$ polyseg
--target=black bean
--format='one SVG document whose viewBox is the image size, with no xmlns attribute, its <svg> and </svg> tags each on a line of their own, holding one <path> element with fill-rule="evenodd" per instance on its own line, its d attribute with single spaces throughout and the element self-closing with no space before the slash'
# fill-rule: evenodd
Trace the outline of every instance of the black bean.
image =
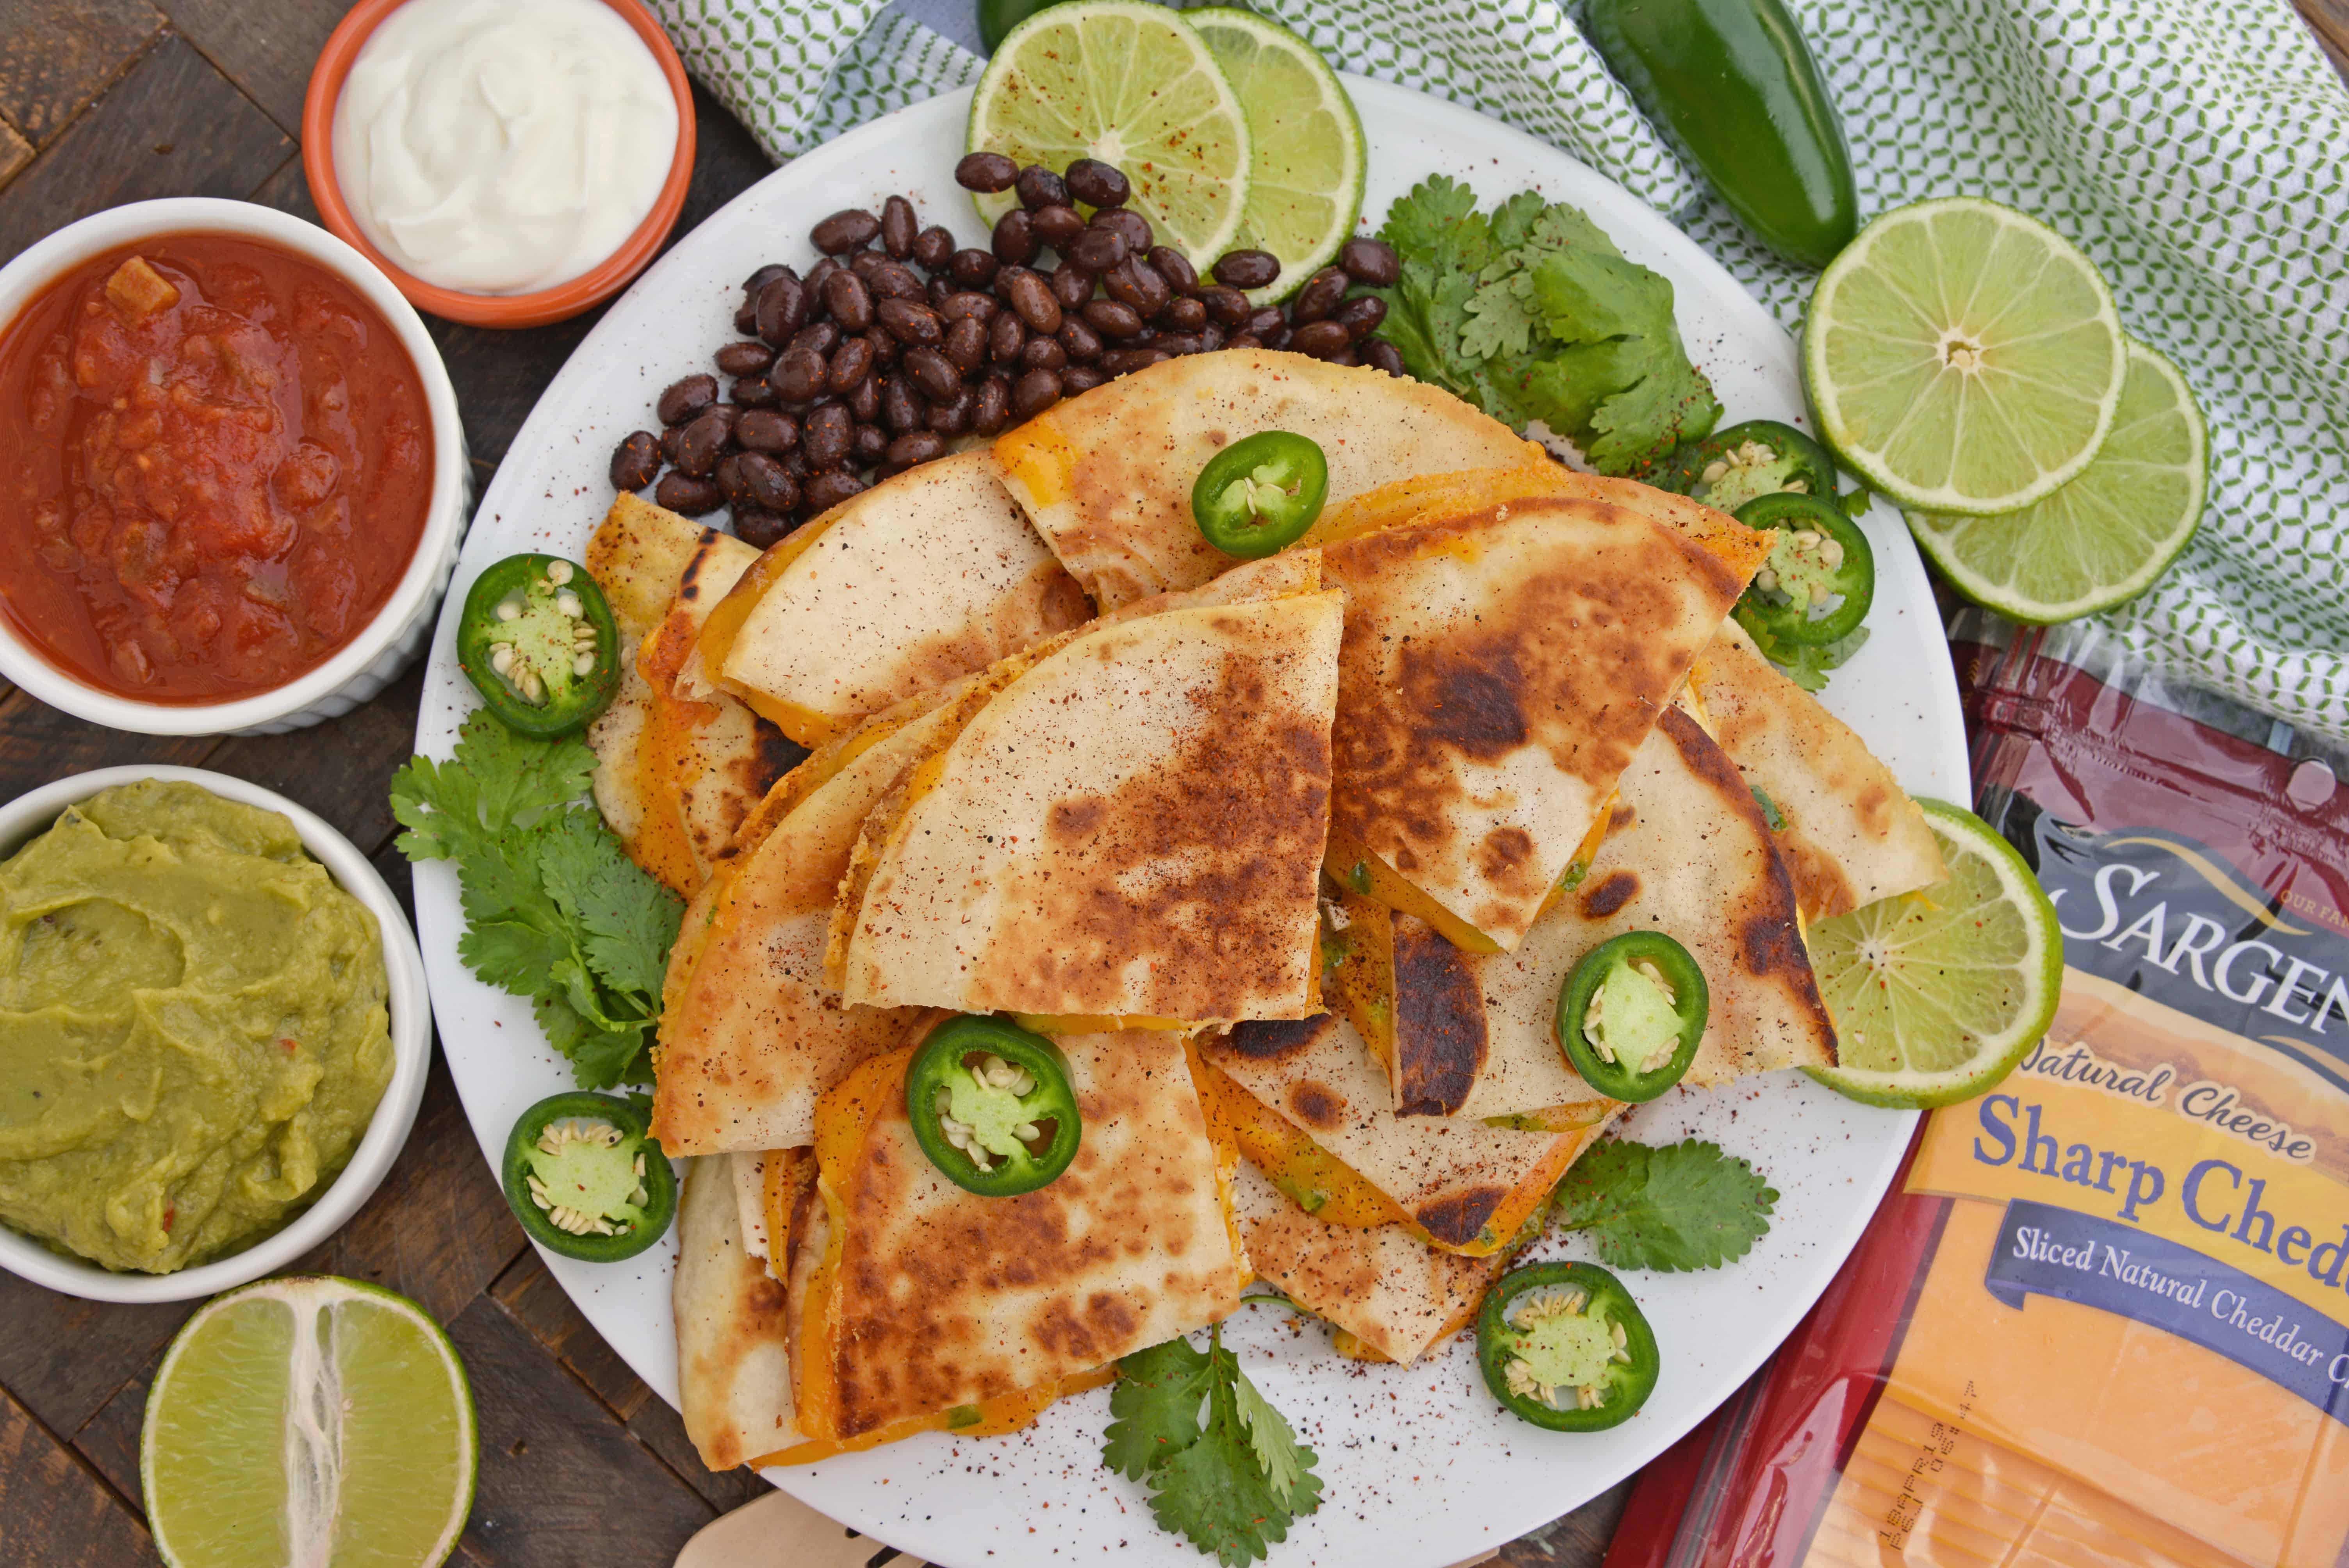
<svg viewBox="0 0 2349 1568">
<path fill-rule="evenodd" d="M 1287 325 L 1286 318 L 1278 306 L 1268 306 L 1251 312 L 1239 323 L 1247 333 L 1268 341 Z"/>
<path fill-rule="evenodd" d="M 1048 206 L 1070 204 L 1070 192 L 1061 177 L 1050 169 L 1040 164 L 1030 164 L 1020 170 L 1015 182 L 1015 190 L 1023 207 L 1033 212 Z"/>
<path fill-rule="evenodd" d="M 1374 294 L 1365 294 L 1344 301 L 1330 316 L 1347 328 L 1351 338 L 1358 342 L 1381 325 L 1387 313 L 1386 301 Z"/>
<path fill-rule="evenodd" d="M 989 437 L 999 434 L 1009 422 L 1010 411 L 1009 383 L 1000 374 L 989 376 L 978 384 L 975 399 L 971 428 L 975 434 Z"/>
<path fill-rule="evenodd" d="M 1052 250 L 1065 253 L 1071 242 L 1086 231 L 1085 220 L 1073 207 L 1065 205 L 1048 205 L 1031 213 L 1031 227 L 1040 242 Z"/>
<path fill-rule="evenodd" d="M 843 271 L 828 279 L 823 297 L 834 320 L 848 333 L 862 332 L 873 324 L 874 316 L 874 300 L 867 283 L 854 273 Z"/>
<path fill-rule="evenodd" d="M 924 296 L 934 308 L 940 307 L 955 289 L 950 280 L 944 276 L 936 276 L 930 279 L 926 285 Z"/>
<path fill-rule="evenodd" d="M 852 435 L 854 421 L 850 411 L 843 406 L 834 403 L 818 407 L 806 418 L 802 431 L 802 449 L 810 466 L 819 469 L 834 467 L 846 457 Z"/>
<path fill-rule="evenodd" d="M 1114 165 L 1090 158 L 1079 158 L 1070 164 L 1063 178 L 1069 193 L 1078 201 L 1096 208 L 1123 207 L 1130 198 L 1131 189 L 1127 177 Z"/>
<path fill-rule="evenodd" d="M 1223 346 L 1226 350 L 1240 351 L 1257 349 L 1263 346 L 1262 341 L 1251 333 L 1240 333 L 1229 337 Z"/>
<path fill-rule="evenodd" d="M 1288 349 L 1291 346 L 1292 329 L 1285 324 L 1263 337 L 1262 347 L 1277 351 Z"/>
<path fill-rule="evenodd" d="M 746 299 L 733 313 L 732 321 L 733 330 L 740 335 L 750 335 L 757 330 L 757 318 L 755 300 Z"/>
<path fill-rule="evenodd" d="M 887 429 L 897 434 L 904 434 L 920 428 L 923 410 L 905 377 L 891 377 L 883 384 L 881 397 L 882 420 Z"/>
<path fill-rule="evenodd" d="M 879 426 L 868 423 L 859 423 L 854 428 L 850 447 L 851 461 L 858 466 L 870 466 L 882 460 L 891 438 Z"/>
<path fill-rule="evenodd" d="M 881 217 L 880 232 L 884 248 L 889 256 L 901 261 L 911 256 L 918 225 L 913 206 L 903 196 L 893 194 L 886 199 Z"/>
<path fill-rule="evenodd" d="M 919 430 L 902 435 L 888 443 L 885 453 L 887 461 L 902 469 L 933 460 L 945 455 L 948 446 L 944 438 L 932 431 Z"/>
<path fill-rule="evenodd" d="M 1066 252 L 1069 262 L 1089 273 L 1107 273 L 1125 261 L 1130 252 L 1125 237 L 1112 229 L 1089 225 L 1081 231 Z"/>
<path fill-rule="evenodd" d="M 952 398 L 929 403 L 926 411 L 926 423 L 933 431 L 948 436 L 960 435 L 968 431 L 976 410 L 976 391 L 965 385 L 959 388 Z"/>
<path fill-rule="evenodd" d="M 989 326 L 989 358 L 998 365 L 1009 365 L 1018 359 L 1029 336 L 1025 325 L 1015 312 L 1006 310 L 995 316 Z"/>
<path fill-rule="evenodd" d="M 764 376 L 738 378 L 730 387 L 730 397 L 732 402 L 746 408 L 760 408 L 771 407 L 778 400 L 773 387 Z"/>
<path fill-rule="evenodd" d="M 735 533 L 742 542 L 762 551 L 772 547 L 794 530 L 795 522 L 787 515 L 758 507 L 736 507 L 732 512 L 732 521 Z M 794 481 L 793 496 L 796 504 L 797 489 Z"/>
<path fill-rule="evenodd" d="M 1022 420 L 1032 418 L 1058 401 L 1062 394 L 1063 379 L 1061 375 L 1050 370 L 1039 368 L 1024 371 L 1010 387 L 1010 408 L 1015 417 Z"/>
<path fill-rule="evenodd" d="M 1343 300 L 1349 285 L 1349 279 L 1342 270 L 1333 266 L 1316 272 L 1287 304 L 1289 319 L 1293 325 L 1302 325 L 1319 321 L 1329 316 Z"/>
<path fill-rule="evenodd" d="M 827 256 L 822 258 L 810 270 L 802 281 L 812 313 L 821 308 L 822 289 L 824 283 L 833 273 L 842 270 L 842 264 L 837 259 Z"/>
<path fill-rule="evenodd" d="M 1062 393 L 1064 397 L 1073 397 L 1103 384 L 1109 377 L 1096 366 L 1091 365 L 1074 366 L 1062 376 Z"/>
<path fill-rule="evenodd" d="M 1092 221 L 1092 225 L 1110 229 L 1126 238 L 1130 254 L 1137 258 L 1143 256 L 1154 243 L 1154 236 L 1151 224 L 1142 214 L 1128 208 L 1112 208 L 1096 211 Z"/>
<path fill-rule="evenodd" d="M 616 446 L 610 462 L 609 476 L 616 490 L 636 491 L 654 482 L 663 463 L 657 438 L 648 431 L 637 430 L 625 437 Z"/>
<path fill-rule="evenodd" d="M 1008 303 L 1030 329 L 1040 334 L 1048 334 L 1057 330 L 1062 318 L 1062 310 L 1051 289 L 1040 275 L 1031 271 L 1023 270 L 1014 276 L 1004 291 Z"/>
<path fill-rule="evenodd" d="M 1171 356 L 1179 356 L 1201 352 L 1204 346 L 1203 339 L 1198 334 L 1160 333 L 1152 342 L 1152 346 L 1162 349 Z"/>
<path fill-rule="evenodd" d="M 1202 285 L 1196 270 L 1183 253 L 1166 245 L 1160 244 L 1150 247 L 1144 259 L 1168 284 L 1177 295 L 1190 296 L 1197 293 Z"/>
<path fill-rule="evenodd" d="M 813 474 L 802 488 L 802 510 L 813 515 L 829 511 L 868 488 L 864 481 L 854 474 L 834 469 Z"/>
<path fill-rule="evenodd" d="M 957 251 L 950 257 L 947 266 L 948 274 L 955 284 L 966 290 L 983 289 L 993 281 L 1000 264 L 996 255 L 989 251 L 973 248 Z"/>
<path fill-rule="evenodd" d="M 738 443 L 749 452 L 765 454 L 783 452 L 795 446 L 799 438 L 798 423 L 791 416 L 771 409 L 756 409 L 743 414 L 737 421 L 735 434 Z"/>
<path fill-rule="evenodd" d="M 1165 350 L 1155 346 L 1112 350 L 1102 356 L 1100 366 L 1112 377 L 1121 376 L 1165 361 L 1173 356 Z"/>
<path fill-rule="evenodd" d="M 829 320 L 818 320 L 809 324 L 792 336 L 786 349 L 807 349 L 820 356 L 828 356 L 839 344 L 842 335 L 838 325 Z"/>
<path fill-rule="evenodd" d="M 873 367 L 874 357 L 871 344 L 864 337 L 853 337 L 846 340 L 830 358 L 825 387 L 834 394 L 844 395 L 869 377 Z"/>
<path fill-rule="evenodd" d="M 715 406 L 686 425 L 677 445 L 676 466 L 688 475 L 697 478 L 710 475 L 731 440 L 731 419 Z"/>
<path fill-rule="evenodd" d="M 1197 333 L 1207 325 L 1208 315 L 1206 304 L 1196 298 L 1177 296 L 1160 314 L 1159 319 L 1168 327 L 1183 332 Z"/>
<path fill-rule="evenodd" d="M 975 317 L 965 317 L 956 321 L 945 333 L 941 351 L 966 375 L 978 371 L 987 359 L 988 328 Z"/>
<path fill-rule="evenodd" d="M 926 305 L 893 298 L 881 301 L 876 313 L 880 325 L 899 343 L 909 346 L 936 346 L 944 337 L 945 325 L 939 314 Z"/>
<path fill-rule="evenodd" d="M 1102 276 L 1102 284 L 1112 299 L 1131 306 L 1143 322 L 1150 321 L 1169 304 L 1174 294 L 1166 281 L 1144 262 L 1132 257 Z"/>
<path fill-rule="evenodd" d="M 867 275 L 866 284 L 876 299 L 894 298 L 920 302 L 927 300 L 926 285 L 910 268 L 894 262 L 885 262 Z"/>
<path fill-rule="evenodd" d="M 683 424 L 666 428 L 657 438 L 657 443 L 665 460 L 674 463 L 678 445 L 686 428 Z"/>
<path fill-rule="evenodd" d="M 1008 265 L 1024 265 L 1034 259 L 1039 248 L 1030 212 L 1015 207 L 1002 215 L 994 227 L 991 241 L 993 254 L 1002 263 Z"/>
<path fill-rule="evenodd" d="M 992 319 L 999 307 L 998 302 L 989 294 L 975 291 L 961 291 L 951 294 L 939 308 L 942 315 L 948 323 L 966 318 L 976 319 L 983 325 Z"/>
<path fill-rule="evenodd" d="M 849 267 L 857 277 L 869 281 L 879 269 L 891 263 L 884 253 L 874 251 L 859 251 L 849 257 Z"/>
<path fill-rule="evenodd" d="M 1217 325 L 1210 321 L 1199 332 L 1202 352 L 1214 352 L 1226 346 L 1226 332 Z"/>
<path fill-rule="evenodd" d="M 1080 316 L 1071 315 L 1065 319 L 1057 338 L 1071 360 L 1081 363 L 1094 358 L 1102 352 L 1102 342 L 1099 334 Z"/>
<path fill-rule="evenodd" d="M 1381 240 L 1366 236 L 1355 236 L 1345 242 L 1338 254 L 1338 263 L 1353 281 L 1377 287 L 1392 287 L 1399 282 L 1400 269 L 1399 257 L 1392 246 Z"/>
<path fill-rule="evenodd" d="M 1229 252 L 1215 263 L 1211 270 L 1215 282 L 1245 291 L 1251 291 L 1268 286 L 1279 277 L 1279 263 L 1268 253 L 1252 248 Z"/>
<path fill-rule="evenodd" d="M 1293 330 L 1288 346 L 1293 351 L 1319 359 L 1328 359 L 1350 346 L 1350 340 L 1343 325 L 1325 319 L 1299 325 Z"/>
<path fill-rule="evenodd" d="M 968 153 L 958 161 L 955 172 L 956 182 L 966 190 L 981 193 L 994 193 L 1011 189 L 1020 170 L 1012 159 L 999 152 L 980 150 Z"/>
<path fill-rule="evenodd" d="M 1142 315 L 1131 305 L 1120 300 L 1112 298 L 1096 300 L 1087 304 L 1081 314 L 1085 323 L 1106 338 L 1124 340 L 1137 336 L 1143 329 L 1145 324 Z"/>
<path fill-rule="evenodd" d="M 1247 319 L 1250 310 L 1246 295 L 1239 290 L 1222 284 L 1211 284 L 1201 288 L 1195 296 L 1205 308 L 1210 319 L 1226 327 L 1237 327 Z"/>
<path fill-rule="evenodd" d="M 936 272 L 944 269 L 957 248 L 951 232 L 940 225 L 923 229 L 914 242 L 912 259 L 926 271 Z"/>
<path fill-rule="evenodd" d="M 742 286 L 745 300 L 754 300 L 759 293 L 771 282 L 786 275 L 798 277 L 795 269 L 781 263 L 767 263 L 755 270 L 745 281 Z"/>
<path fill-rule="evenodd" d="M 868 377 L 849 392 L 843 400 L 854 418 L 863 423 L 871 424 L 880 418 L 880 389 L 877 377 Z"/>
<path fill-rule="evenodd" d="M 730 453 L 719 460 L 711 477 L 726 498 L 730 506 L 737 506 L 746 503 L 747 492 L 741 467 L 742 452 Z"/>
<path fill-rule="evenodd" d="M 880 232 L 881 222 L 872 212 L 862 209 L 847 209 L 835 213 L 818 222 L 811 232 L 811 242 L 818 251 L 830 256 L 854 251 L 869 243 Z"/>
<path fill-rule="evenodd" d="M 897 361 L 901 348 L 899 339 L 877 325 L 863 335 L 871 346 L 875 367 L 892 366 Z"/>
<path fill-rule="evenodd" d="M 961 385 L 960 375 L 952 363 L 936 350 L 927 348 L 908 348 L 902 356 L 901 364 L 916 390 L 935 403 L 951 400 Z"/>
<path fill-rule="evenodd" d="M 1329 356 L 1328 362 L 1333 365 L 1350 367 L 1360 366 L 1362 362 L 1356 348 L 1350 344 L 1337 353 Z"/>
<path fill-rule="evenodd" d="M 716 365 L 721 372 L 733 377 L 754 376 L 762 372 L 773 362 L 774 350 L 763 342 L 747 341 L 728 344 L 718 350 L 714 357 Z"/>
<path fill-rule="evenodd" d="M 803 405 L 812 401 L 824 384 L 828 367 L 823 356 L 809 347 L 793 347 L 784 354 L 769 378 L 780 399 L 786 404 Z"/>
<path fill-rule="evenodd" d="M 723 495 L 715 483 L 709 480 L 674 471 L 662 477 L 655 490 L 655 502 L 666 510 L 690 517 L 700 516 L 718 510 L 724 502 Z"/>
<path fill-rule="evenodd" d="M 1031 337 L 1021 348 L 1018 364 L 1028 369 L 1040 368 L 1058 371 L 1065 367 L 1069 361 L 1068 352 L 1056 336 Z"/>
<path fill-rule="evenodd" d="M 678 425 L 690 420 L 717 401 L 718 386 L 715 377 L 706 374 L 698 374 L 684 377 L 669 385 L 660 395 L 657 403 L 657 413 L 664 425 Z"/>
</svg>

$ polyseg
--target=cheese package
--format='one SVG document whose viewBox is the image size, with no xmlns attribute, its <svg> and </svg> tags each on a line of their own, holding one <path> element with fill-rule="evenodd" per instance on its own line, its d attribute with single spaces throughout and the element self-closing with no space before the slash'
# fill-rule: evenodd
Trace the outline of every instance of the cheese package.
<svg viewBox="0 0 2349 1568">
<path fill-rule="evenodd" d="M 2330 1568 L 2349 1561 L 2349 757 L 2205 693 L 2167 686 L 2116 659 L 2095 634 L 2076 627 L 2013 635 L 1967 617 L 1991 641 L 1964 647 L 1979 809 L 2030 861 L 2058 912 L 2066 965 L 2061 1006 L 2048 1035 L 1988 1094 L 1932 1113 L 1860 1246 L 1803 1327 L 1746 1391 L 1649 1470 L 1609 1558 L 1609 1568 L 1673 1564 L 1910 1568 L 2095 1563 Z"/>
</svg>

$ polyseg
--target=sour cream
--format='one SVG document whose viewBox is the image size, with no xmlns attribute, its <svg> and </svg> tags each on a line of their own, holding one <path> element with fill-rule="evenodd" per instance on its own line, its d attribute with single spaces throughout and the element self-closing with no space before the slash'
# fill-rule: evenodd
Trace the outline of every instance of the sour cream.
<svg viewBox="0 0 2349 1568">
<path fill-rule="evenodd" d="M 333 133 L 336 181 L 359 229 L 393 263 L 426 283 L 474 294 L 516 294 L 551 288 L 589 271 L 617 250 L 650 211 L 667 178 L 678 134 L 677 105 L 658 61 L 637 34 L 602 0 L 408 0 L 378 26 L 355 58 L 337 101 Z"/>
</svg>

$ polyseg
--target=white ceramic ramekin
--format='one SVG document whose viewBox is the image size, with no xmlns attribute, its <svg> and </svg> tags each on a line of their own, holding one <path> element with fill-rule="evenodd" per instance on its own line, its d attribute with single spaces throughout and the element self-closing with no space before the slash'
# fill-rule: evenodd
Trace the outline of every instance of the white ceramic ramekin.
<svg viewBox="0 0 2349 1568">
<path fill-rule="evenodd" d="M 285 1268 L 319 1244 L 356 1213 L 390 1170 L 414 1123 L 430 1062 L 430 1016 L 421 958 L 409 923 L 387 885 L 358 849 L 317 816 L 274 792 L 234 778 L 203 770 L 161 766 L 127 766 L 65 778 L 0 806 L 0 859 L 11 854 L 51 826 L 67 807 L 110 787 L 147 779 L 185 780 L 229 799 L 281 812 L 292 820 L 305 846 L 341 886 L 369 909 L 380 929 L 388 983 L 389 1026 L 395 1060 L 392 1078 L 348 1163 L 315 1202 L 285 1228 L 242 1252 L 170 1274 L 118 1274 L 65 1255 L 0 1224 L 0 1267 L 47 1288 L 87 1299 L 121 1303 L 160 1303 L 207 1297 Z"/>
<path fill-rule="evenodd" d="M 191 232 L 232 233 L 271 243 L 316 263 L 347 282 L 389 323 L 417 369 L 429 409 L 434 445 L 434 479 L 423 532 L 404 576 L 367 625 L 328 660 L 282 686 L 251 696 L 204 705 L 144 703 L 88 686 L 51 663 L 0 614 L 0 674 L 54 707 L 112 728 L 159 735 L 276 734 L 341 716 L 377 695 L 402 671 L 429 638 L 464 534 L 471 500 L 470 469 L 455 396 L 440 356 L 413 306 L 361 253 L 316 225 L 255 203 L 184 196 L 132 203 L 92 214 L 52 233 L 0 268 L 0 325 L 10 322 L 60 274 L 97 254 L 152 236 Z"/>
</svg>

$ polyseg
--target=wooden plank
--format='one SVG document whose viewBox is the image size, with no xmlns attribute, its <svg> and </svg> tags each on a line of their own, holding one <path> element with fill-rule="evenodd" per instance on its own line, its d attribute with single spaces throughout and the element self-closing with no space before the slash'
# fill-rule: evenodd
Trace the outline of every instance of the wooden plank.
<svg viewBox="0 0 2349 1568">
<path fill-rule="evenodd" d="M 2345 78 L 2349 78 L 2349 0 L 2295 0 L 2302 14 L 2336 68 Z"/>
<path fill-rule="evenodd" d="M 201 767 L 221 742 L 218 737 L 159 738 L 102 728 L 49 707 L 18 688 L 0 701 L 0 799 L 12 799 L 54 779 L 95 769 L 140 762 Z"/>
<path fill-rule="evenodd" d="M 138 1374 L 125 1382 L 73 1437 L 73 1448 L 78 1455 L 122 1497 L 143 1514 L 144 1504 L 140 1466 L 140 1453 L 145 1401 L 153 1367 L 160 1360 L 161 1346 Z"/>
<path fill-rule="evenodd" d="M 678 1413 L 664 1400 L 651 1397 L 627 1420 L 629 1432 L 661 1458 L 715 1508 L 726 1512 L 767 1495 L 774 1489 L 746 1467 L 718 1473 L 707 1470 L 687 1434 Z"/>
<path fill-rule="evenodd" d="M 406 675 L 378 696 L 340 718 L 282 735 L 226 738 L 212 752 L 206 767 L 270 788 L 317 813 L 367 851 L 384 842 L 395 829 L 387 797 L 390 775 L 411 755 L 422 682 L 423 660 L 420 655 Z"/>
<path fill-rule="evenodd" d="M 56 1293 L 0 1272 L 0 1323 L 8 1326 L 0 1336 L 0 1383 L 52 1430 L 74 1434 L 129 1380 L 144 1369 L 197 1306 L 197 1303 L 132 1305 L 98 1304 Z M 0 1553 L 0 1562 L 16 1562 Z"/>
<path fill-rule="evenodd" d="M 481 1467 L 475 1507 L 463 1541 L 475 1561 L 493 1568 L 553 1563 L 665 1564 L 713 1514 L 713 1509 L 645 1447 L 582 1384 L 552 1367 L 542 1344 L 491 1298 L 477 1299 L 449 1328 L 471 1377 L 480 1418 Z"/>
<path fill-rule="evenodd" d="M 46 142 L 117 77 L 163 26 L 164 19 L 147 0 L 7 0 L 0 5 L 0 112 L 35 143 Z"/>
<path fill-rule="evenodd" d="M 34 154 L 31 145 L 9 125 L 0 121 L 0 184 L 4 184 L 29 163 Z"/>
<path fill-rule="evenodd" d="M 304 99 L 310 72 L 328 36 L 350 7 L 352 0 L 165 0 L 172 25 L 289 135 L 298 138 Z"/>
<path fill-rule="evenodd" d="M 124 202 L 165 195 L 243 196 L 282 163 L 293 145 L 260 110 L 183 40 L 167 35 L 108 93 L 45 149 L 10 185 L 0 207 L 0 258 L 9 257 L 74 218 Z"/>
<path fill-rule="evenodd" d="M 1547 1525 L 1500 1548 L 1496 1561 L 1507 1568 L 1599 1568 L 1636 1481 L 1636 1475 Z"/>
<path fill-rule="evenodd" d="M 649 1390 L 585 1318 L 544 1265 L 535 1249 L 526 1247 L 492 1287 L 490 1295 L 625 1423 L 653 1398 Z"/>
<path fill-rule="evenodd" d="M 15 1399 L 0 1391 L 0 1563 L 55 1568 L 127 1568 L 151 1563 L 156 1557 L 142 1523 L 108 1485 Z"/>
</svg>

